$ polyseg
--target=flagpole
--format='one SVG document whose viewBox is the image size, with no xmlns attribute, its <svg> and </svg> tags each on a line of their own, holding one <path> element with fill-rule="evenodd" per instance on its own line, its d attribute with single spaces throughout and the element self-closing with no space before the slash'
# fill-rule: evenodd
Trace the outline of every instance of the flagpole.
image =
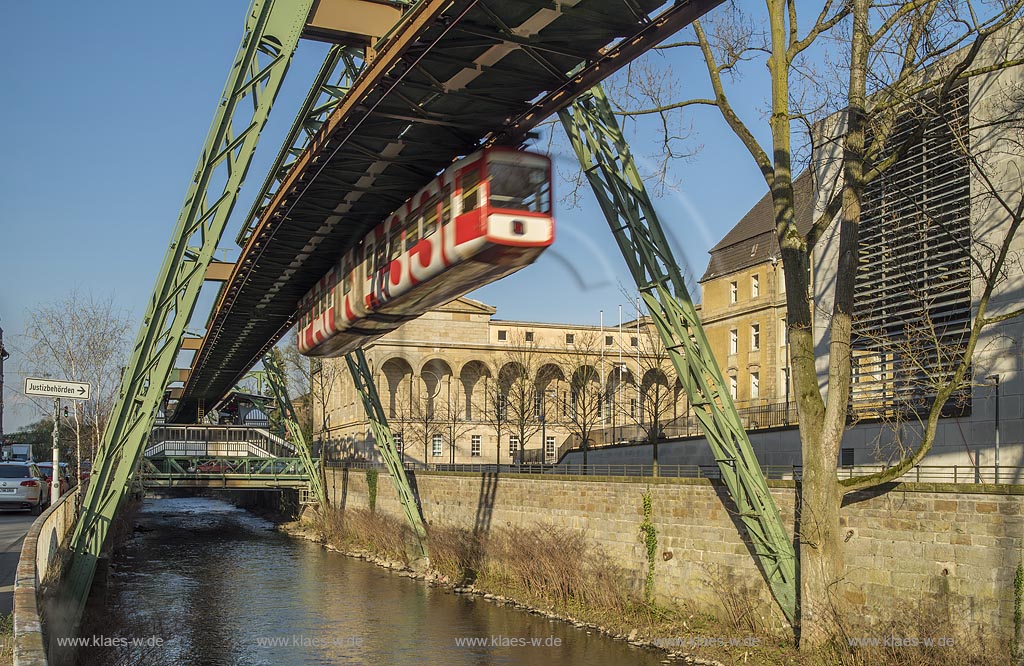
<svg viewBox="0 0 1024 666">
<path fill-rule="evenodd" d="M 599 341 L 600 354 L 601 376 L 600 386 L 601 394 L 598 402 L 600 422 L 605 425 L 605 407 L 604 403 L 605 397 L 605 373 L 604 350 L 605 345 L 603 323 L 603 308 L 600 311 L 600 330 Z"/>
</svg>

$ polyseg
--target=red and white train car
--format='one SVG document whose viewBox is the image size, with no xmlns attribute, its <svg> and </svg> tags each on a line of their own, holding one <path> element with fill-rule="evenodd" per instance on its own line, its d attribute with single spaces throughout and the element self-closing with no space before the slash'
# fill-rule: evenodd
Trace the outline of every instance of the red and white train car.
<svg viewBox="0 0 1024 666">
<path fill-rule="evenodd" d="M 322 357 L 343 355 L 435 307 L 529 265 L 554 241 L 550 158 L 540 154 L 493 146 L 454 162 L 450 167 L 353 246 L 299 303 L 298 346 L 301 354 Z"/>
</svg>

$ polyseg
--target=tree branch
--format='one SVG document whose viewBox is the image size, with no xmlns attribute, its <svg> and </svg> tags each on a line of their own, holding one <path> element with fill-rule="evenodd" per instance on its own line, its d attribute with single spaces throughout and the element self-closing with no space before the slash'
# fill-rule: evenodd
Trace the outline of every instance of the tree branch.
<svg viewBox="0 0 1024 666">
<path fill-rule="evenodd" d="M 694 21 L 694 27 L 711 81 L 713 90 L 715 94 L 715 104 L 719 109 L 726 122 L 747 149 L 756 163 L 770 188 L 774 185 L 774 169 L 771 161 L 750 131 L 735 112 L 725 94 L 716 60 L 700 21 Z"/>
</svg>

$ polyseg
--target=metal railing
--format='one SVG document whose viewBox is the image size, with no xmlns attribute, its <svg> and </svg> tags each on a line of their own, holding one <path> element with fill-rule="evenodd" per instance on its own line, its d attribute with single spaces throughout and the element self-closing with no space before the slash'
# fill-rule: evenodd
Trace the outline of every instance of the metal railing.
<svg viewBox="0 0 1024 666">
<path fill-rule="evenodd" d="M 144 456 L 164 455 L 169 456 L 210 456 L 214 455 L 237 456 L 287 457 L 295 455 L 296 450 L 294 445 L 262 428 L 230 426 L 159 426 L 152 429 L 149 444 L 145 451 Z"/>
<path fill-rule="evenodd" d="M 198 456 L 173 456 L 175 457 L 143 458 L 141 465 L 142 477 L 179 478 L 272 479 L 303 479 L 309 476 L 302 458 L 298 457 L 220 457 Z"/>
<path fill-rule="evenodd" d="M 576 476 L 698 478 L 721 479 L 721 473 L 717 464 L 658 465 L 656 474 L 652 464 L 610 464 L 606 463 L 540 464 L 427 464 L 406 461 L 404 468 L 411 471 L 523 474 L 550 474 Z M 998 483 L 1011 484 L 1024 483 L 1024 467 L 953 465 L 918 465 L 897 479 L 901 482 L 988 484 Z M 766 478 L 780 480 L 802 480 L 802 465 L 768 465 L 761 468 Z M 844 479 L 884 470 L 886 465 L 837 467 L 837 478 Z M 328 461 L 327 467 L 358 469 L 386 469 L 382 463 L 364 461 Z"/>
</svg>

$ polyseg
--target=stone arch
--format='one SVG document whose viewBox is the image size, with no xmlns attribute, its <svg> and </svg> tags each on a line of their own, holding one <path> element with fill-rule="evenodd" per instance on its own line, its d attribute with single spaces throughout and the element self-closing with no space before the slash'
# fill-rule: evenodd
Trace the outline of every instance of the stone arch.
<svg viewBox="0 0 1024 666">
<path fill-rule="evenodd" d="M 435 414 L 434 405 L 439 399 L 446 407 L 449 400 L 458 401 L 458 396 L 450 393 L 453 376 L 452 368 L 447 360 L 435 357 L 424 362 L 419 369 L 420 385 L 428 414 Z"/>
<path fill-rule="evenodd" d="M 667 411 L 659 405 L 664 405 L 664 401 L 675 401 L 677 395 L 675 391 L 670 388 L 669 380 L 665 372 L 658 368 L 653 368 L 646 371 L 643 376 L 640 389 L 640 413 L 641 423 L 646 422 L 649 417 L 652 421 L 659 416 Z"/>
<path fill-rule="evenodd" d="M 557 365 L 553 363 L 546 363 L 538 369 L 535 380 L 536 386 L 536 392 L 541 401 L 540 415 L 546 420 L 552 409 L 557 409 L 558 399 L 562 387 L 566 382 L 563 370 Z"/>
<path fill-rule="evenodd" d="M 473 360 L 464 364 L 460 370 L 459 381 L 462 387 L 463 408 L 466 421 L 476 420 L 476 410 L 485 411 L 487 382 L 492 376 L 490 368 L 483 361 Z"/>
<path fill-rule="evenodd" d="M 411 396 L 412 367 L 408 360 L 403 357 L 396 356 L 390 358 L 380 366 L 380 371 L 386 382 L 386 396 L 385 405 L 389 418 L 396 418 L 399 411 L 399 405 L 407 404 Z"/>
</svg>

